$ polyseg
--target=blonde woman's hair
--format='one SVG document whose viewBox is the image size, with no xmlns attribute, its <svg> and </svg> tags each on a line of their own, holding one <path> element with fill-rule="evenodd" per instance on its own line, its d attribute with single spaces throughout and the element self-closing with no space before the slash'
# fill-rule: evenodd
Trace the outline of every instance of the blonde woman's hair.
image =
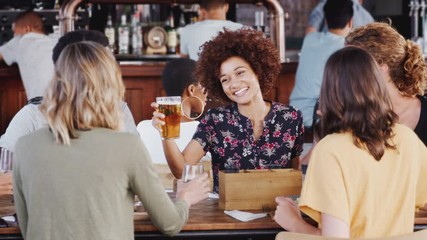
<svg viewBox="0 0 427 240">
<path fill-rule="evenodd" d="M 65 145 L 71 145 L 71 139 L 78 138 L 78 131 L 85 130 L 89 130 L 97 127 L 115 130 L 121 130 L 123 118 L 121 107 L 125 89 L 119 68 L 112 54 L 104 47 L 97 43 L 88 41 L 71 44 L 64 49 L 55 65 L 55 74 L 45 95 L 44 100 L 40 108 L 42 112 L 45 116 L 52 131 L 57 141 Z"/>
</svg>

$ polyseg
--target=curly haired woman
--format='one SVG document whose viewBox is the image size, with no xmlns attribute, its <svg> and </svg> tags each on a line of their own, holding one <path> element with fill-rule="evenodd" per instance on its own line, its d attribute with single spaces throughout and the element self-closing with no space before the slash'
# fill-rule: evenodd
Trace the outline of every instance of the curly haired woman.
<svg viewBox="0 0 427 240">
<path fill-rule="evenodd" d="M 354 29 L 346 38 L 346 44 L 360 47 L 368 51 L 374 58 L 380 66 L 382 73 L 385 77 L 387 88 L 392 101 L 393 110 L 399 117 L 399 123 L 405 124 L 412 129 L 427 146 L 427 100 L 424 94 L 427 84 L 427 70 L 423 55 L 418 45 L 409 40 L 405 40 L 397 31 L 388 24 L 379 22 L 369 24 L 363 27 Z"/>
<path fill-rule="evenodd" d="M 192 140 L 181 153 L 173 140 L 162 140 L 167 161 L 175 177 L 180 178 L 184 163 L 197 163 L 209 150 L 211 154 L 214 183 L 213 191 L 218 192 L 218 170 L 256 169 L 289 168 L 294 160 L 298 161 L 302 150 L 304 129 L 301 112 L 292 107 L 263 99 L 273 85 L 281 69 L 278 52 L 272 42 L 261 33 L 250 29 L 241 29 L 236 31 L 224 31 L 212 40 L 204 44 L 196 69 L 195 76 L 208 91 L 210 96 L 225 103 L 225 106 L 209 110 L 201 121 Z M 156 111 L 153 114 L 153 125 L 160 130 L 159 125 L 164 124 L 164 115 Z M 153 102 L 152 107 L 158 106 Z"/>
</svg>

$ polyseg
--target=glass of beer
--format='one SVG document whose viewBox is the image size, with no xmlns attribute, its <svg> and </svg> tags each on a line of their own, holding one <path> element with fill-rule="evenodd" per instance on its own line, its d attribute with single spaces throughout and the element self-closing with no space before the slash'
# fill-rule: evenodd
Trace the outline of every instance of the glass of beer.
<svg viewBox="0 0 427 240">
<path fill-rule="evenodd" d="M 181 96 L 172 96 L 168 97 L 156 97 L 156 101 L 158 105 L 158 111 L 165 115 L 164 120 L 166 124 L 161 126 L 162 130 L 161 135 L 162 139 L 174 139 L 179 138 L 180 134 L 180 130 L 181 108 Z"/>
</svg>

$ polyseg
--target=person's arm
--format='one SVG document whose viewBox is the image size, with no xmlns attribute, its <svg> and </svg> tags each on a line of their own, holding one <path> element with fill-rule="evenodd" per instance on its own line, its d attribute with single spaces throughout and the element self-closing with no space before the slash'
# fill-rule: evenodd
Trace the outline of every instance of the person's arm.
<svg viewBox="0 0 427 240">
<path fill-rule="evenodd" d="M 27 210 L 25 198 L 23 192 L 22 185 L 19 162 L 16 162 L 13 167 L 13 184 L 14 194 L 13 192 L 15 208 L 16 208 L 17 217 L 19 220 L 19 227 L 22 235 L 25 240 L 26 238 L 27 229 L 28 221 L 28 212 Z M 23 151 L 21 148 L 21 152 Z"/>
<path fill-rule="evenodd" d="M 348 225 L 343 221 L 339 219 L 325 213 L 321 213 L 321 224 L 322 222 L 321 235 L 323 236 L 341 238 L 349 238 L 350 236 L 350 229 Z"/>
<path fill-rule="evenodd" d="M 314 7 L 309 16 L 308 23 L 308 25 L 306 29 L 306 34 L 316 31 L 321 31 L 324 24 L 324 17 L 323 6 L 325 5 L 326 1 L 319 1 L 319 3 Z"/>
<path fill-rule="evenodd" d="M 122 107 L 121 105 L 124 115 L 124 130 L 133 134 L 138 135 L 139 135 L 136 126 L 133 116 L 126 102 L 122 102 Z"/>
<path fill-rule="evenodd" d="M 322 228 L 320 229 L 311 225 L 302 219 L 297 203 L 290 198 L 280 197 L 276 197 L 276 201 L 278 205 L 275 212 L 274 219 L 279 225 L 288 231 L 293 232 L 316 235 L 320 235 L 325 236 L 332 237 L 349 238 L 350 234 L 350 230 L 348 225 L 341 220 L 325 213 L 321 213 L 321 218 Z"/>
<path fill-rule="evenodd" d="M 0 60 L 5 62 L 6 64 L 10 66 L 11 65 L 17 61 L 17 55 L 16 57 L 19 48 L 19 44 L 21 36 L 17 37 L 15 37 L 0 47 Z"/>
<path fill-rule="evenodd" d="M 275 199 L 277 204 L 278 204 L 274 215 L 274 219 L 280 226 L 288 231 L 316 235 L 321 235 L 321 230 L 309 224 L 305 221 L 302 218 L 296 202 L 295 202 L 290 198 L 282 197 L 280 196 Z"/>
<path fill-rule="evenodd" d="M 190 206 L 208 197 L 209 185 L 207 174 L 194 179 L 187 183 L 183 183 L 182 181 L 178 181 L 176 200 L 173 202 L 164 190 L 161 180 L 155 170 L 147 150 L 139 138 L 135 143 L 134 152 L 131 158 L 131 165 L 129 166 L 130 176 L 130 188 L 138 196 L 149 215 L 151 220 L 156 227 L 165 234 L 170 235 L 174 235 L 180 231 L 187 221 Z"/>
<path fill-rule="evenodd" d="M 18 139 L 23 136 L 33 132 L 39 128 L 42 122 L 46 122 L 44 118 L 40 112 L 37 105 L 28 104 L 18 111 L 13 118 L 9 124 L 7 128 L 5 133 L 1 136 L 0 141 L 0 146 L 14 152 L 15 145 Z"/>
<path fill-rule="evenodd" d="M 205 153 L 199 143 L 195 140 L 191 140 L 182 153 L 179 149 L 175 141 L 176 140 L 162 140 L 163 150 L 169 167 L 174 176 L 179 179 L 181 178 L 182 174 L 183 167 L 185 163 L 196 164 L 205 154 Z"/>
</svg>

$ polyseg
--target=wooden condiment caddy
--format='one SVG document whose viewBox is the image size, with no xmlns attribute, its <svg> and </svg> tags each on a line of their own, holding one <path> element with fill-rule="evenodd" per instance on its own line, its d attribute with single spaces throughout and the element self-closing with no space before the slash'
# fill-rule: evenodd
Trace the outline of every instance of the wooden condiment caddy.
<svg viewBox="0 0 427 240">
<path fill-rule="evenodd" d="M 231 173 L 219 172 L 219 208 L 227 210 L 255 210 L 264 209 L 267 204 L 269 209 L 273 210 L 276 208 L 275 197 L 278 196 L 291 196 L 300 195 L 302 184 L 301 172 L 293 169 L 273 169 L 269 170 L 240 170 L 239 172 Z"/>
</svg>

